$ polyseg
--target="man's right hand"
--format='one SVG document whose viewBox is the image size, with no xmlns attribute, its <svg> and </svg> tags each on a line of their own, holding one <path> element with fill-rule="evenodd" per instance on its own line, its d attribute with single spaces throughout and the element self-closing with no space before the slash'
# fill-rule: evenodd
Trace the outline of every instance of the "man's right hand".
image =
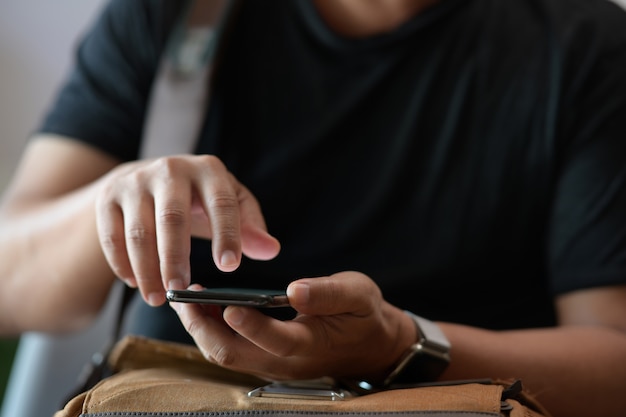
<svg viewBox="0 0 626 417">
<path fill-rule="evenodd" d="M 98 235 L 106 259 L 114 273 L 129 285 L 138 287 L 146 301 L 155 307 L 165 302 L 165 290 L 186 288 L 190 283 L 190 268 L 189 261 L 191 235 L 212 240 L 212 257 L 217 267 L 224 272 L 234 271 L 240 264 L 242 253 L 253 259 L 268 260 L 276 256 L 281 248 L 279 242 L 268 233 L 258 202 L 251 192 L 234 177 L 217 157 L 208 155 L 179 155 L 122 164 L 113 170 L 104 178 L 96 200 L 96 215 Z"/>
</svg>

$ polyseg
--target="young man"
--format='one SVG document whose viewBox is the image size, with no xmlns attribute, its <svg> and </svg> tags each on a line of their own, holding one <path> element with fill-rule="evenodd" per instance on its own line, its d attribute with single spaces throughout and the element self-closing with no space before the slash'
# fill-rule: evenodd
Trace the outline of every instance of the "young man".
<svg viewBox="0 0 626 417">
<path fill-rule="evenodd" d="M 223 312 L 226 325 L 195 305 L 172 305 L 187 330 L 208 359 L 234 369 L 276 378 L 306 378 L 325 375 L 381 382 L 419 338 L 439 329 L 450 344 L 451 364 L 425 377 L 419 370 L 402 376 L 409 379 L 520 378 L 556 416 L 620 415 L 626 407 L 622 393 L 626 370 L 616 365 L 626 361 L 626 151 L 626 17 L 618 7 L 601 0 L 526 0 L 508 3 L 485 0 L 400 1 L 396 0 L 300 0 L 277 2 L 242 2 L 214 82 L 211 106 L 195 154 L 136 161 L 148 95 L 175 8 L 171 2 L 113 0 L 82 44 L 74 72 L 26 153 L 2 206 L 0 274 L 3 280 L 0 326 L 3 332 L 72 330 L 85 325 L 99 310 L 116 276 L 139 288 L 145 302 L 137 306 L 135 330 L 152 336 L 179 339 L 168 308 L 162 308 L 165 290 L 189 285 L 287 288 L 291 305 L 301 314 L 283 322 L 248 309 L 229 307 Z M 28 292 L 35 301 L 23 306 L 18 295 Z M 436 322 L 416 320 L 403 309 Z"/>
</svg>

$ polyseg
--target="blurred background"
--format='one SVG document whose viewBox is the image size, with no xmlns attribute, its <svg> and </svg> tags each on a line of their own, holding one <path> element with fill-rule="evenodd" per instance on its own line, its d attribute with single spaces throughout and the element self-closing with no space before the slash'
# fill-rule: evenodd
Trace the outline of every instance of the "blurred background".
<svg viewBox="0 0 626 417">
<path fill-rule="evenodd" d="M 0 193 L 4 190 L 16 165 L 27 139 L 37 124 L 69 67 L 76 42 L 105 0 L 1 0 L 0 5 Z M 18 342 L 17 338 L 0 338 L 0 406 L 15 350 Z"/>
<path fill-rule="evenodd" d="M 106 0 L 1 0 L 0 5 L 0 193 L 4 190 L 8 182 L 28 138 L 49 105 L 55 92 L 71 64 L 73 51 L 77 41 Z M 18 338 L 0 338 L 0 407 L 2 404 L 3 394 L 13 358 L 18 342 Z M 614 0 L 620 4 L 626 7 L 626 0 Z"/>
</svg>

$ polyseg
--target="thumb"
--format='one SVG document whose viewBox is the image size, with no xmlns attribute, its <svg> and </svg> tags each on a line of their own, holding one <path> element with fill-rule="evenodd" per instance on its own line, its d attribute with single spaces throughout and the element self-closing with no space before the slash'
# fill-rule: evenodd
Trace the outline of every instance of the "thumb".
<svg viewBox="0 0 626 417">
<path fill-rule="evenodd" d="M 380 291 L 376 284 L 365 275 L 355 272 L 343 272 L 326 277 L 306 278 L 292 282 L 287 289 L 287 293 L 291 306 L 300 313 L 304 314 L 324 316 L 342 314 L 350 314 L 366 316 L 372 312 L 382 299 Z"/>
</svg>

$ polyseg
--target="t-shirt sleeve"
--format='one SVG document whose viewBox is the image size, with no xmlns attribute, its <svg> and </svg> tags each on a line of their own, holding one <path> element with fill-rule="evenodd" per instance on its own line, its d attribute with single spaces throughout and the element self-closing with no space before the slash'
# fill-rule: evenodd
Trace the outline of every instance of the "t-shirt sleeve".
<svg viewBox="0 0 626 417">
<path fill-rule="evenodd" d="M 112 0 L 104 8 L 77 48 L 74 66 L 38 130 L 39 132 L 66 136 L 94 146 L 124 161 L 136 159 L 138 151 L 147 100 L 158 62 L 162 40 L 156 35 L 159 29 L 156 6 L 160 2 L 140 0 Z"/>
<path fill-rule="evenodd" d="M 626 15 L 616 10 L 616 15 L 606 18 L 601 31 L 595 36 L 590 36 L 589 31 L 581 31 L 579 37 L 572 35 L 573 52 L 564 58 L 569 71 L 564 78 L 562 103 L 559 110 L 563 121 L 560 138 L 565 144 L 562 149 L 551 222 L 548 246 L 549 265 L 553 289 L 556 294 L 581 289 L 626 283 L 626 29 Z"/>
</svg>

